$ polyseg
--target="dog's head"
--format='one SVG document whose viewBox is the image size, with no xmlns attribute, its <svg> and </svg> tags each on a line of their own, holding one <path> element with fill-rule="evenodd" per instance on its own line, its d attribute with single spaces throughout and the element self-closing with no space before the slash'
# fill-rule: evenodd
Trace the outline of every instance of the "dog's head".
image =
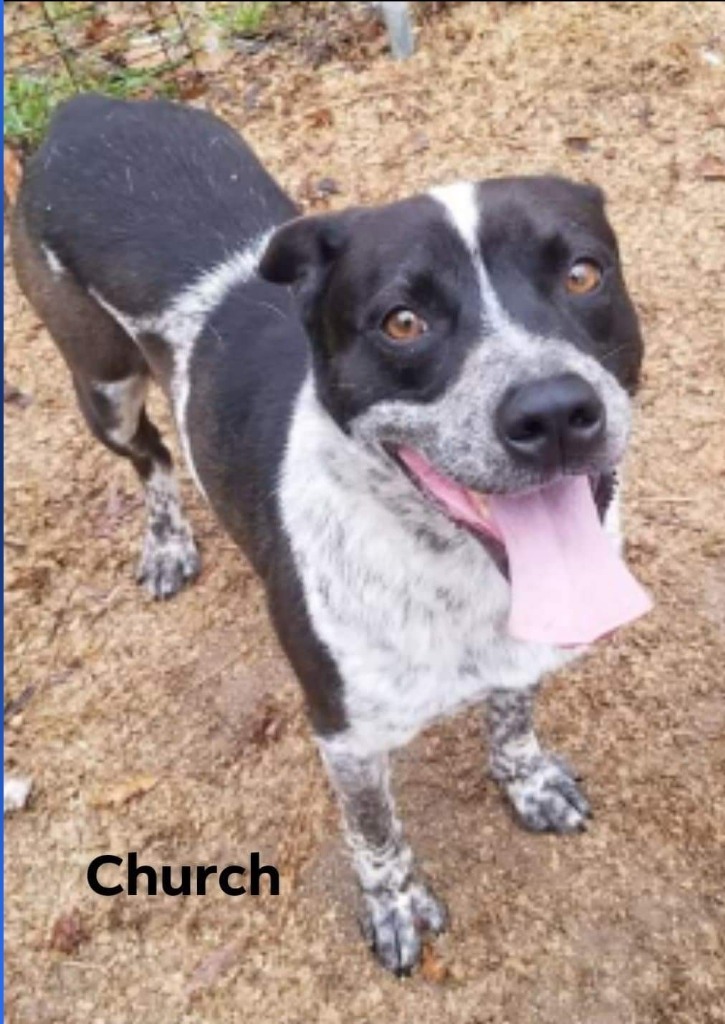
<svg viewBox="0 0 725 1024">
<path fill-rule="evenodd" d="M 426 521 L 442 537 L 441 513 L 475 533 L 514 583 L 513 623 L 520 611 L 520 636 L 563 642 L 585 642 L 646 608 L 646 598 L 622 576 L 598 538 L 595 518 L 603 516 L 613 488 L 613 471 L 625 452 L 630 427 L 630 398 L 637 384 L 643 350 L 637 319 L 624 284 L 615 236 L 606 218 L 600 190 L 549 176 L 457 184 L 383 207 L 301 218 L 280 228 L 272 238 L 259 268 L 267 280 L 293 286 L 311 340 L 317 396 L 340 428 L 386 470 L 375 476 L 391 482 L 403 515 L 425 506 Z M 545 622 L 547 603 L 563 606 L 561 623 Z M 541 579 L 551 581 L 551 602 L 542 594 Z M 583 603 L 592 605 L 588 622 L 576 609 Z M 525 596 L 534 593 L 540 609 L 532 611 Z M 589 584 L 605 596 L 601 601 L 591 598 Z"/>
<path fill-rule="evenodd" d="M 630 420 L 630 397 L 637 385 L 643 349 L 637 319 L 624 284 L 615 236 L 605 216 L 603 196 L 597 188 L 547 176 L 457 184 L 383 207 L 301 218 L 277 230 L 260 264 L 264 278 L 294 287 L 311 341 L 318 397 L 345 433 L 382 459 L 392 460 L 452 518 L 480 527 L 481 501 L 470 519 L 470 498 L 533 491 L 566 476 L 589 476 L 601 506 L 610 491 L 608 478 L 626 449 Z"/>
<path fill-rule="evenodd" d="M 366 445 L 394 455 L 402 448 L 419 451 L 443 473 L 481 493 L 508 492 L 533 488 L 564 474 L 600 474 L 612 469 L 624 454 L 629 426 L 629 396 L 636 388 L 643 349 L 637 321 L 623 281 L 615 237 L 605 215 L 602 193 L 594 187 L 543 177 L 461 183 L 384 207 L 302 218 L 284 226 L 274 234 L 260 267 L 267 280 L 293 285 L 312 342 L 318 395 L 340 427 Z"/>
</svg>

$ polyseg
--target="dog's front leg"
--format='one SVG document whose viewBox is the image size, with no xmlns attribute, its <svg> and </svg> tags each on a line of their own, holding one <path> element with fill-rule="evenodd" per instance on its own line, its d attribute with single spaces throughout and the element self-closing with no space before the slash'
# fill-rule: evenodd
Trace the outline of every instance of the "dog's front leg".
<svg viewBox="0 0 725 1024">
<path fill-rule="evenodd" d="M 421 953 L 421 936 L 426 930 L 438 934 L 446 925 L 446 910 L 432 895 L 423 883 L 415 878 L 412 851 L 402 836 L 402 826 L 397 818 L 389 787 L 389 770 L 387 754 L 375 754 L 362 757 L 351 752 L 339 736 L 331 740 L 319 739 L 321 753 L 341 806 L 345 832 L 366 905 L 367 919 L 364 923 L 365 936 L 384 967 L 398 974 L 408 973 L 418 961 Z"/>
<path fill-rule="evenodd" d="M 495 689 L 487 697 L 491 776 L 501 783 L 523 825 L 534 831 L 572 832 L 582 830 L 590 813 L 588 802 L 581 793 L 571 770 L 563 760 L 541 749 L 533 725 L 534 687 L 524 690 Z"/>
</svg>

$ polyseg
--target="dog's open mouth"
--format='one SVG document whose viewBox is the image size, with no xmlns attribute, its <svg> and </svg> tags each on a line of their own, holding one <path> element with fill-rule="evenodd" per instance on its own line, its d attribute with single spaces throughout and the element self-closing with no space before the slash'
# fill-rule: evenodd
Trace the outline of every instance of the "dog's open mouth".
<svg viewBox="0 0 725 1024">
<path fill-rule="evenodd" d="M 511 584 L 510 634 L 520 639 L 568 647 L 590 643 L 649 610 L 652 602 L 624 564 L 601 522 L 613 492 L 613 477 L 566 476 L 532 492 L 482 495 L 441 474 L 418 452 L 402 445 L 395 450 L 395 457 L 425 497 L 451 519 L 477 535 Z"/>
</svg>

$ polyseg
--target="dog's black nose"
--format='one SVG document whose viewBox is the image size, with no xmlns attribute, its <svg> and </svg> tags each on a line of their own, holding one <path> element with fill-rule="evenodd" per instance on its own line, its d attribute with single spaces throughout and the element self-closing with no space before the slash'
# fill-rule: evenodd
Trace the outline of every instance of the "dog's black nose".
<svg viewBox="0 0 725 1024">
<path fill-rule="evenodd" d="M 580 463 L 590 455 L 603 437 L 606 419 L 604 406 L 591 385 L 573 372 L 558 376 L 529 383 L 509 392 L 499 406 L 496 417 L 497 432 L 505 448 L 517 461 L 548 470 Z"/>
</svg>

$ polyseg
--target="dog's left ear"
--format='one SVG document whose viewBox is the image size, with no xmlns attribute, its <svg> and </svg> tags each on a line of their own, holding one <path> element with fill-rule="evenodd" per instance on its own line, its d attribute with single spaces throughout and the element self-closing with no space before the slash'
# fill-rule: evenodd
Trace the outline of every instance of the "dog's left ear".
<svg viewBox="0 0 725 1024">
<path fill-rule="evenodd" d="M 348 243 L 351 224 L 362 211 L 351 209 L 339 213 L 323 214 L 300 217 L 283 225 L 273 234 L 261 259 L 259 269 L 260 276 L 273 283 L 291 285 L 304 301 L 308 301 L 319 288 L 327 272 Z"/>
</svg>

